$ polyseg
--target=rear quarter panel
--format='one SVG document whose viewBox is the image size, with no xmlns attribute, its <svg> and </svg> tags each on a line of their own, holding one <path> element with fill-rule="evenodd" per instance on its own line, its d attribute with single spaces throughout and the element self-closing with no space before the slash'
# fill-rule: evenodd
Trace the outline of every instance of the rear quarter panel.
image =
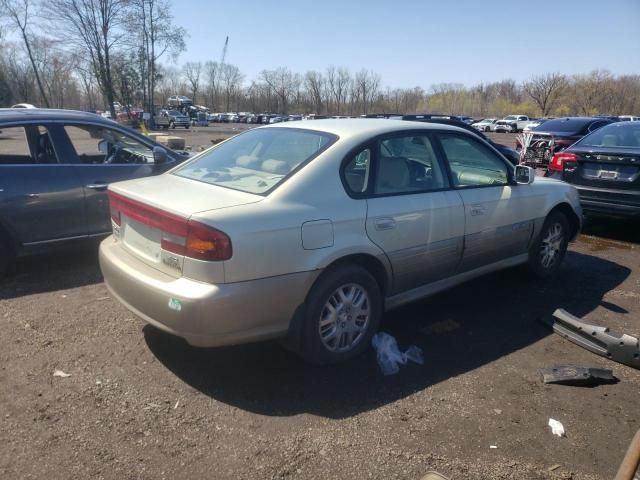
<svg viewBox="0 0 640 480">
<path fill-rule="evenodd" d="M 224 231 L 232 239 L 233 257 L 225 263 L 225 282 L 235 282 L 324 268 L 334 261 L 350 254 L 368 254 L 385 260 L 384 253 L 367 238 L 365 227 L 367 208 L 366 199 L 351 199 L 346 193 L 339 177 L 340 164 L 345 155 L 360 139 L 349 142 L 338 142 L 294 175 L 258 204 L 245 205 L 197 214 L 192 218 Z M 333 245 L 315 249 L 304 249 L 302 241 L 302 224 L 317 220 L 330 220 L 333 231 Z"/>
</svg>

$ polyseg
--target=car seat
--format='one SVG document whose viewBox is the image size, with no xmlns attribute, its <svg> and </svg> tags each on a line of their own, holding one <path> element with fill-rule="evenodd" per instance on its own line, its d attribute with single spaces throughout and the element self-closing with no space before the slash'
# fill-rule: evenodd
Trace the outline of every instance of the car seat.
<svg viewBox="0 0 640 480">
<path fill-rule="evenodd" d="M 402 157 L 389 157 L 383 156 L 380 159 L 375 191 L 378 193 L 392 193 L 406 191 L 410 185 L 410 171 L 406 159 Z"/>
<path fill-rule="evenodd" d="M 36 160 L 38 164 L 45 164 L 58 163 L 51 143 L 49 137 L 48 133 L 44 133 L 39 136 L 38 143 L 38 150 Z"/>
</svg>

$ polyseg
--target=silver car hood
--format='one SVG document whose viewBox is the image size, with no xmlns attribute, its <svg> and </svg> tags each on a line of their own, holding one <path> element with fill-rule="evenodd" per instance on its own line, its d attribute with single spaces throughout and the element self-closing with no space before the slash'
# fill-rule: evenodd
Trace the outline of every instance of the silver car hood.
<svg viewBox="0 0 640 480">
<path fill-rule="evenodd" d="M 183 217 L 188 217 L 196 213 L 258 202 L 264 199 L 262 196 L 221 187 L 167 173 L 162 175 L 120 182 L 110 185 L 109 190 L 146 204 Z"/>
</svg>

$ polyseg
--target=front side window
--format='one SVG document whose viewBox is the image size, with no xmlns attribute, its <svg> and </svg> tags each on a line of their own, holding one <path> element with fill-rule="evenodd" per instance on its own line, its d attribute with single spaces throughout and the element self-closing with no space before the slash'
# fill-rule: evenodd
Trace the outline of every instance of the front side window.
<svg viewBox="0 0 640 480">
<path fill-rule="evenodd" d="M 445 176 L 442 171 L 436 157 L 430 138 L 425 135 L 413 135 L 395 136 L 379 142 L 377 162 L 377 170 L 374 190 L 374 194 L 394 194 L 431 191 L 442 189 L 447 187 Z"/>
<path fill-rule="evenodd" d="M 0 131 L 0 165 L 20 165 L 43 164 L 54 164 L 59 163 L 47 129 L 43 126 L 33 125 L 26 125 L 17 127 L 3 127 Z"/>
<path fill-rule="evenodd" d="M 290 128 L 267 128 L 252 130 L 232 138 L 184 165 L 173 173 L 180 176 L 219 186 L 256 194 L 265 194 L 275 188 L 300 167 L 322 152 L 338 139 L 335 135 L 316 131 Z"/>
<path fill-rule="evenodd" d="M 136 164 L 153 163 L 153 153 L 152 149 L 138 141 L 117 131 L 101 127 L 89 125 L 65 125 L 64 128 L 74 148 L 81 164 Z"/>
<path fill-rule="evenodd" d="M 497 185 L 504 185 L 508 183 L 508 168 L 499 156 L 484 145 L 470 138 L 454 134 L 439 134 L 439 138 L 451 171 L 454 187 L 471 187 Z"/>
</svg>

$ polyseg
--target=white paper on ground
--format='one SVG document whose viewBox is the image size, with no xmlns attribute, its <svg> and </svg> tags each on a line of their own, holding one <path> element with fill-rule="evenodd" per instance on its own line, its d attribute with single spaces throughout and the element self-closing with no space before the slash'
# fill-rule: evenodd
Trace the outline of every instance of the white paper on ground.
<svg viewBox="0 0 640 480">
<path fill-rule="evenodd" d="M 565 431 L 564 427 L 562 423 L 554 419 L 550 418 L 548 424 L 551 428 L 553 434 L 558 436 L 561 437 L 565 435 Z"/>
</svg>

